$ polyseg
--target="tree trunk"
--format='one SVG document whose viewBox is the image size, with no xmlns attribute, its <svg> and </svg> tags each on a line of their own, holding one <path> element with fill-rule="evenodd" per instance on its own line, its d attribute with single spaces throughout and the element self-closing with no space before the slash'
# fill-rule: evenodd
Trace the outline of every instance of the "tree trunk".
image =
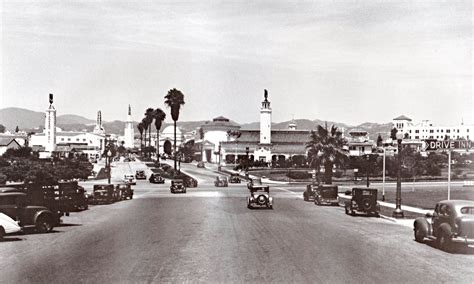
<svg viewBox="0 0 474 284">
<path fill-rule="evenodd" d="M 151 150 L 151 123 L 149 126 L 149 131 L 148 129 L 149 133 L 149 138 L 148 142 L 150 150 Z M 151 156 L 151 151 L 149 151 L 149 159 Z"/>
<path fill-rule="evenodd" d="M 143 155 L 143 136 L 141 133 L 140 138 L 140 142 L 141 140 L 140 146 L 140 150 L 142 153 Z"/>
<path fill-rule="evenodd" d="M 324 172 L 325 180 L 325 184 L 332 184 L 332 171 L 333 167 L 332 163 L 326 163 L 325 166 L 325 174 Z"/>
<path fill-rule="evenodd" d="M 176 172 L 177 168 L 176 153 L 176 121 L 174 121 L 174 150 L 173 154 L 174 160 L 174 169 Z"/>
<path fill-rule="evenodd" d="M 156 143 L 156 148 L 157 160 L 159 163 L 159 156 L 160 158 L 159 153 L 159 131 L 157 128 Z"/>
</svg>

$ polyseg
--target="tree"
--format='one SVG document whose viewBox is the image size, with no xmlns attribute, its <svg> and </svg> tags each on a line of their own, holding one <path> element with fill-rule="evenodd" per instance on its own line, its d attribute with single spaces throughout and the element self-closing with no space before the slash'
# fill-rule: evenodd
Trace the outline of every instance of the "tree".
<svg viewBox="0 0 474 284">
<path fill-rule="evenodd" d="M 143 152 L 145 155 L 146 157 L 146 153 L 147 143 L 146 145 L 147 137 L 148 121 L 145 116 L 145 118 L 143 118 L 141 122 L 144 130 L 144 145 L 143 150 L 144 148 Z"/>
<path fill-rule="evenodd" d="M 141 141 L 140 145 L 140 149 L 143 149 L 143 136 L 144 126 L 142 122 L 141 122 L 139 123 L 138 123 L 137 127 L 139 131 L 140 135 L 140 141 Z"/>
<path fill-rule="evenodd" d="M 20 127 L 16 126 L 15 131 L 15 133 L 18 133 L 19 132 L 19 128 Z"/>
<path fill-rule="evenodd" d="M 318 124 L 316 132 L 311 130 L 310 139 L 306 144 L 306 149 L 308 149 L 308 156 L 311 166 L 315 168 L 319 172 L 320 165 L 324 167 L 324 179 L 326 184 L 332 184 L 333 166 L 343 166 L 347 157 L 343 149 L 345 142 L 344 138 L 342 136 L 342 132 L 337 129 L 334 125 L 329 129 Z"/>
<path fill-rule="evenodd" d="M 176 123 L 179 118 L 180 111 L 181 105 L 185 104 L 184 100 L 184 96 L 182 92 L 174 88 L 170 90 L 169 90 L 166 96 L 165 97 L 165 104 L 167 104 L 167 106 L 171 108 L 171 115 L 174 122 L 174 152 L 176 152 Z M 176 158 L 175 156 L 177 155 L 173 155 L 174 157 L 174 168 L 176 171 L 177 167 Z"/>
<path fill-rule="evenodd" d="M 156 136 L 157 138 L 157 146 L 156 148 L 157 158 L 159 162 L 159 132 L 162 126 L 163 121 L 165 120 L 166 116 L 165 112 L 162 109 L 158 108 L 154 111 L 155 126 L 157 134 Z"/>
<path fill-rule="evenodd" d="M 6 129 L 4 125 L 0 124 L 0 133 L 4 133 Z"/>
<path fill-rule="evenodd" d="M 396 139 L 397 141 L 397 136 L 396 136 L 398 131 L 397 128 L 394 127 L 391 129 L 390 138 L 395 141 Z"/>
<path fill-rule="evenodd" d="M 379 147 L 383 146 L 383 140 L 380 134 L 379 134 L 377 138 L 377 146 Z"/>
</svg>

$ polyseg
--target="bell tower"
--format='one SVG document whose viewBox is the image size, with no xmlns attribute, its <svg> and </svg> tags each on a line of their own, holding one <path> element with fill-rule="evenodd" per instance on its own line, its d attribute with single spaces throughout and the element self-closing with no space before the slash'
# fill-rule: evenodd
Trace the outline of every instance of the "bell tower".
<svg viewBox="0 0 474 284">
<path fill-rule="evenodd" d="M 127 119 L 125 123 L 124 136 L 124 147 L 129 148 L 133 148 L 134 146 L 134 129 L 133 122 L 131 114 L 131 107 L 129 104 L 128 109 Z"/>
<path fill-rule="evenodd" d="M 49 152 L 51 153 L 55 151 L 56 149 L 56 111 L 53 105 L 53 94 L 49 94 L 49 102 L 50 104 L 48 109 L 46 110 L 45 115 L 45 124 L 44 131 L 46 139 L 45 148 L 45 152 Z"/>
<path fill-rule="evenodd" d="M 268 100 L 268 93 L 266 89 L 264 91 L 264 101 L 262 101 L 262 104 L 260 112 L 260 144 L 271 144 L 271 117 L 272 111 L 270 106 L 270 102 Z"/>
</svg>

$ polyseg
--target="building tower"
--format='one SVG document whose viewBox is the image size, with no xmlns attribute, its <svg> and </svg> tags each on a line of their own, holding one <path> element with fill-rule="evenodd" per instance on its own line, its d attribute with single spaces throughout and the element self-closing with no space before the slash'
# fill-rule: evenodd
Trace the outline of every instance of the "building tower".
<svg viewBox="0 0 474 284">
<path fill-rule="evenodd" d="M 134 146 L 134 127 L 131 115 L 131 108 L 129 104 L 128 108 L 128 112 L 127 119 L 125 123 L 124 136 L 124 147 L 129 148 L 133 148 Z"/>
<path fill-rule="evenodd" d="M 53 105 L 53 94 L 49 94 L 49 100 L 50 104 L 48 109 L 46 110 L 45 115 L 45 124 L 44 131 L 46 139 L 45 150 L 45 152 L 53 153 L 56 149 L 56 111 Z"/>
<path fill-rule="evenodd" d="M 262 105 L 260 113 L 260 144 L 271 144 L 271 115 L 272 111 L 270 107 L 270 103 L 268 100 L 268 93 L 266 89 L 264 91 L 264 100 L 262 103 Z"/>
<path fill-rule="evenodd" d="M 96 126 L 95 127 L 93 131 L 93 133 L 100 134 L 104 134 L 105 132 L 104 127 L 103 129 L 102 122 L 101 111 L 99 110 L 97 114 Z"/>
<path fill-rule="evenodd" d="M 297 124 L 293 117 L 288 126 L 288 130 L 296 130 L 297 128 Z"/>
</svg>

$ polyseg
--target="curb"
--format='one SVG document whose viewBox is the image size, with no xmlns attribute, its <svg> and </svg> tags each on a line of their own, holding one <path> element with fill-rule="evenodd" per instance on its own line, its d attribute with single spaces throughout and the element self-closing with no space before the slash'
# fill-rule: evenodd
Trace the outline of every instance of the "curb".
<svg viewBox="0 0 474 284">
<path fill-rule="evenodd" d="M 396 221 L 398 220 L 392 217 L 390 217 L 380 214 L 380 217 L 387 220 L 392 221 L 394 223 L 399 223 Z"/>
</svg>

